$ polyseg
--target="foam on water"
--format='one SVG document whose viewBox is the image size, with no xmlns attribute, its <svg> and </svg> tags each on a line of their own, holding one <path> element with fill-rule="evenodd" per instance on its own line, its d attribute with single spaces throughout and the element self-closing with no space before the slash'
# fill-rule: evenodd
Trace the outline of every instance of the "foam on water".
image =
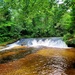
<svg viewBox="0 0 75 75">
<path fill-rule="evenodd" d="M 1 51 L 8 50 L 17 46 L 21 46 L 16 43 L 20 42 L 18 41 L 12 44 L 8 45 L 6 45 L 8 46 L 0 50 Z"/>
<path fill-rule="evenodd" d="M 41 38 L 38 42 L 35 38 L 32 42 L 27 44 L 27 46 L 32 47 L 36 47 L 43 46 L 50 47 L 63 48 L 68 48 L 68 47 L 65 42 L 59 39 L 48 39 L 42 40 Z"/>
<path fill-rule="evenodd" d="M 3 49 L 2 50 L 14 48 L 13 47 L 24 45 L 22 46 L 34 47 L 38 47 L 43 46 L 47 47 L 60 48 L 69 48 L 64 41 L 61 41 L 63 40 L 57 37 L 53 37 L 55 38 L 36 38 L 22 39 L 17 41 L 17 42 L 7 45 L 7 47 Z M 0 51 L 1 51 L 1 50 L 0 50 Z"/>
</svg>

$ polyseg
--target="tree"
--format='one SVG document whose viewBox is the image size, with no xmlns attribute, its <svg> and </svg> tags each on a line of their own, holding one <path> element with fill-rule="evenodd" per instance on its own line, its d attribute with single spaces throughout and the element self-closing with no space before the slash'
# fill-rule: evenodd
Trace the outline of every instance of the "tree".
<svg viewBox="0 0 75 75">
<path fill-rule="evenodd" d="M 1 16 L 0 21 L 0 35 L 1 39 L 0 40 L 4 39 L 2 40 L 4 41 L 8 39 L 8 38 L 11 39 L 23 38 L 24 36 L 24 38 L 29 37 L 51 37 L 56 36 L 60 37 L 70 35 L 70 37 L 72 32 L 73 35 L 73 37 L 75 32 L 74 27 L 75 25 L 74 24 L 75 16 L 74 18 L 75 12 L 75 7 L 71 4 L 74 3 L 70 0 L 63 0 L 63 2 L 61 3 L 59 3 L 59 0 L 0 0 L 0 18 Z M 72 11 L 68 12 L 69 9 L 72 9 Z M 72 16 L 71 15 L 72 12 Z M 72 21 L 71 19 L 72 18 Z"/>
</svg>

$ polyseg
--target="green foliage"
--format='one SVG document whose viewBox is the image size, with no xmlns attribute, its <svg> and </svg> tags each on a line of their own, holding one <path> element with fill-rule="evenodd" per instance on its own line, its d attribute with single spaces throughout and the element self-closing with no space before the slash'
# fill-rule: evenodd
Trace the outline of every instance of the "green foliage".
<svg viewBox="0 0 75 75">
<path fill-rule="evenodd" d="M 75 26 L 75 8 L 74 1 L 70 0 L 64 0 L 63 3 L 59 4 L 58 5 L 58 0 L 0 0 L 0 42 L 3 42 L 8 41 L 12 39 L 26 38 L 29 37 L 56 37 L 56 36 L 60 37 L 64 37 L 64 39 L 68 40 L 71 36 L 71 38 L 75 38 L 75 28 L 74 30 Z M 70 12 L 68 11 L 69 9 L 70 11 Z"/>
</svg>

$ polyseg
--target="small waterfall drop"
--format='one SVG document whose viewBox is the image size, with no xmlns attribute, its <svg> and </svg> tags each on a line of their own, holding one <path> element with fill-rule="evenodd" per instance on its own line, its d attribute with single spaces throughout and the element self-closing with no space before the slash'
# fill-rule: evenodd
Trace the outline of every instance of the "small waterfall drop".
<svg viewBox="0 0 75 75">
<path fill-rule="evenodd" d="M 47 47 L 60 48 L 69 48 L 63 40 L 62 42 L 62 39 L 58 37 L 54 37 L 50 38 L 36 38 L 22 39 L 17 41 L 17 42 L 7 45 L 8 46 L 0 51 L 7 49 L 10 49 L 17 46 L 21 46 L 24 45 L 22 46 L 33 47 L 38 47 L 42 46 Z"/>
<path fill-rule="evenodd" d="M 12 44 L 7 45 L 9 46 L 13 46 L 14 44 L 14 46 L 21 45 L 31 47 L 36 47 L 43 46 L 50 47 L 63 48 L 68 48 L 68 47 L 64 41 L 62 41 L 62 39 L 58 37 L 55 37 L 51 38 L 32 38 L 26 39 L 22 39 Z"/>
<path fill-rule="evenodd" d="M 68 47 L 65 42 L 58 38 L 52 38 L 50 39 L 40 39 L 38 40 L 34 39 L 30 42 L 32 43 L 28 43 L 27 46 L 31 47 L 35 47 L 44 46 L 48 47 L 61 48 L 68 48 Z"/>
</svg>

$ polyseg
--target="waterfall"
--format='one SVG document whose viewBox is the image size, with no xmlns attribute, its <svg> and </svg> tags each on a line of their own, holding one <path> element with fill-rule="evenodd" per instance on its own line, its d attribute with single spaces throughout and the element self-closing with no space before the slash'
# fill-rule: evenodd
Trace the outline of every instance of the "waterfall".
<svg viewBox="0 0 75 75">
<path fill-rule="evenodd" d="M 44 46 L 49 47 L 62 48 L 68 48 L 68 47 L 65 42 L 58 38 L 52 38 L 48 39 L 38 39 L 40 40 L 34 39 L 32 40 L 30 44 L 28 41 L 27 46 L 31 47 L 35 47 Z"/>
<path fill-rule="evenodd" d="M 57 37 L 54 37 L 50 38 L 34 38 L 24 39 L 18 40 L 18 41 L 11 44 L 8 44 L 6 48 L 5 48 L 1 50 L 10 49 L 17 46 L 20 46 L 24 45 L 22 46 L 33 47 L 38 47 L 43 46 L 47 47 L 60 48 L 69 48 L 66 44 L 61 38 Z"/>
<path fill-rule="evenodd" d="M 68 46 L 66 44 L 61 38 L 57 37 L 53 37 L 51 38 L 32 38 L 26 39 L 22 39 L 12 44 L 7 45 L 10 46 L 14 46 L 21 45 L 30 47 L 34 47 L 43 46 L 50 47 L 63 48 L 68 48 Z"/>
</svg>

